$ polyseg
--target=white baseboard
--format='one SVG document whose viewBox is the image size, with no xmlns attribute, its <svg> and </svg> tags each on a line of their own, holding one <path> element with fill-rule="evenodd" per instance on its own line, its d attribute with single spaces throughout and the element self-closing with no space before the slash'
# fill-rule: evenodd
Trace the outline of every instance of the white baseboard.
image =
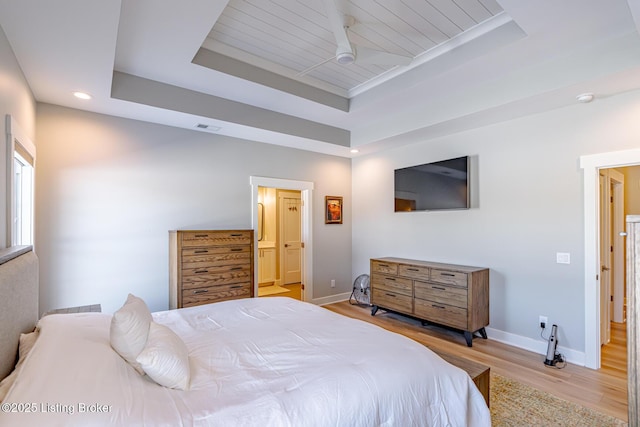
<svg viewBox="0 0 640 427">
<path fill-rule="evenodd" d="M 493 340 L 519 348 L 543 355 L 540 362 L 543 363 L 546 355 L 548 342 L 529 338 L 487 327 L 485 329 L 489 338 Z M 557 350 L 559 352 L 565 357 L 566 361 L 579 366 L 585 366 L 586 362 L 586 357 L 585 353 L 564 347 L 560 345 Z"/>
<path fill-rule="evenodd" d="M 312 300 L 308 301 L 319 306 L 340 302 L 347 301 L 351 295 L 351 292 L 346 292 L 348 293 L 337 294 L 325 297 L 312 299 Z"/>
</svg>

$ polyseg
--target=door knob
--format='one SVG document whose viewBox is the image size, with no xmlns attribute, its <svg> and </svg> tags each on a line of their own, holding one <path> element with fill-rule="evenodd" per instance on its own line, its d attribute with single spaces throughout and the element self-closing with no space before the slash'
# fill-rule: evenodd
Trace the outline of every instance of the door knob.
<svg viewBox="0 0 640 427">
<path fill-rule="evenodd" d="M 601 271 L 608 271 L 611 269 L 609 268 L 608 267 L 603 265 L 601 268 Z"/>
</svg>

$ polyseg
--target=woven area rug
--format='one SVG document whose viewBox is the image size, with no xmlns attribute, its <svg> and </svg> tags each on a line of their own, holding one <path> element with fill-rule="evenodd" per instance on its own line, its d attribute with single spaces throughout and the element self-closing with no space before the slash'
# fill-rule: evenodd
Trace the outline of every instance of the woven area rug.
<svg viewBox="0 0 640 427">
<path fill-rule="evenodd" d="M 593 427 L 627 426 L 626 422 L 615 418 L 564 400 L 521 383 L 492 373 L 491 378 L 490 399 L 492 426 L 560 426 Z"/>
</svg>

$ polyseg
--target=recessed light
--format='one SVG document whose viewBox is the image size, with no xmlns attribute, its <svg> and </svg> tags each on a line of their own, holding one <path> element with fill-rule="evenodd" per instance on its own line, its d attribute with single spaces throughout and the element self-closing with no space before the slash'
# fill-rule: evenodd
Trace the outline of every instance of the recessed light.
<svg viewBox="0 0 640 427">
<path fill-rule="evenodd" d="M 351 149 L 350 152 L 354 154 L 359 152 L 359 150 L 357 149 Z"/>
<path fill-rule="evenodd" d="M 578 95 L 576 98 L 578 102 L 583 103 L 587 103 L 591 102 L 594 98 L 594 94 L 592 93 L 585 93 Z"/>
<path fill-rule="evenodd" d="M 88 100 L 92 98 L 90 94 L 83 92 L 77 91 L 72 94 L 79 99 Z"/>
</svg>

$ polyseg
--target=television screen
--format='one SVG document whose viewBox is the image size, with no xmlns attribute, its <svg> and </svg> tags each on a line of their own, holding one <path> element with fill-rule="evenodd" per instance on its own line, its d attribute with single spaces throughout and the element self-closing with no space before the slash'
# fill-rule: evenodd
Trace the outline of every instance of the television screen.
<svg viewBox="0 0 640 427">
<path fill-rule="evenodd" d="M 469 209 L 469 156 L 457 158 L 409 167 L 395 170 L 394 182 L 395 192 L 395 212 L 408 211 L 441 210 Z"/>
</svg>

